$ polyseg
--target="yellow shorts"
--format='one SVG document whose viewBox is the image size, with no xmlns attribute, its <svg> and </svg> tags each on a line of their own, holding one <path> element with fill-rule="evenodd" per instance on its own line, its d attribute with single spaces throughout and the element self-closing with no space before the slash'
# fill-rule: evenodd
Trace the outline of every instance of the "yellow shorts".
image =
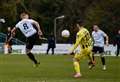
<svg viewBox="0 0 120 82">
<path fill-rule="evenodd" d="M 81 49 L 80 53 L 76 53 L 74 57 L 76 59 L 80 59 L 85 58 L 90 56 L 91 58 L 92 54 L 92 47 L 87 47 L 89 48 Z"/>
</svg>

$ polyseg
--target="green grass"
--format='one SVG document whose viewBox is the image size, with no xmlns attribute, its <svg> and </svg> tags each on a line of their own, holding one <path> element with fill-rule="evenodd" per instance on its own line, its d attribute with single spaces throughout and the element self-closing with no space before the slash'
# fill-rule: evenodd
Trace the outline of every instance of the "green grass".
<svg viewBox="0 0 120 82">
<path fill-rule="evenodd" d="M 102 71 L 101 66 L 100 58 L 97 57 L 96 59 L 97 61 L 96 67 L 94 69 L 90 70 L 88 68 L 87 62 L 86 60 L 82 60 L 81 63 L 81 71 L 83 75 L 83 77 L 78 79 L 73 78 L 73 73 L 72 58 L 71 56 L 38 56 L 37 54 L 37 59 L 39 59 L 41 63 L 39 67 L 37 68 L 33 68 L 32 66 L 32 62 L 24 55 L 0 55 L 0 82 L 120 82 L 120 58 L 112 57 L 107 57 L 107 69 L 106 71 Z"/>
</svg>

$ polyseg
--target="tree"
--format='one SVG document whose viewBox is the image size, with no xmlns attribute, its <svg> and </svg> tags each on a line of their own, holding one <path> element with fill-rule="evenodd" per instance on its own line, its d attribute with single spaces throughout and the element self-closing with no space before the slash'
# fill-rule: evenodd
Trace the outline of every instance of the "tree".
<svg viewBox="0 0 120 82">
<path fill-rule="evenodd" d="M 16 19 L 16 3 L 15 5 L 14 0 L 2 0 L 4 1 L 0 1 L 0 6 L 1 4 L 0 9 L 0 18 L 4 18 L 6 20 L 6 24 L 3 26 L 5 27 L 13 25 Z M 1 28 L 1 31 L 4 32 L 5 32 L 6 29 L 5 28 Z"/>
<path fill-rule="evenodd" d="M 54 23 L 53 22 L 54 18 L 63 15 L 65 15 L 65 18 L 61 20 L 57 21 L 57 33 L 59 34 L 58 38 L 60 42 L 61 41 L 60 34 L 62 29 L 66 29 L 64 28 L 71 30 L 71 34 L 74 34 L 71 36 L 75 36 L 75 33 L 72 32 L 73 30 L 71 25 L 77 17 L 78 20 L 78 18 L 84 21 L 86 27 L 87 27 L 90 31 L 93 24 L 97 24 L 106 32 L 111 36 L 119 29 L 120 25 L 120 18 L 119 20 L 120 14 L 120 10 L 119 6 L 120 2 L 119 0 L 15 0 L 17 1 L 11 0 L 3 0 L 5 1 L 0 1 L 0 16 L 5 18 L 7 21 L 6 26 L 13 26 L 15 22 L 16 22 L 19 20 L 19 16 L 20 12 L 24 11 L 28 11 L 31 14 L 32 18 L 40 22 L 42 29 L 44 32 L 44 34 L 48 35 L 52 32 L 53 32 Z M 6 30 L 2 28 L 2 32 Z M 19 34 L 18 35 L 19 37 Z"/>
</svg>

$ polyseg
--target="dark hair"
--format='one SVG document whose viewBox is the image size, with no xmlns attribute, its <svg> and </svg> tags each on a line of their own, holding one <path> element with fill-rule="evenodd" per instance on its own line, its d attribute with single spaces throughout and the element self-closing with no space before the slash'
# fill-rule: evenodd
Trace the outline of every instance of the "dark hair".
<svg viewBox="0 0 120 82">
<path fill-rule="evenodd" d="M 80 24 L 78 25 L 83 26 L 83 21 L 79 19 L 78 20 L 74 20 L 74 21 L 73 25 Z"/>
<path fill-rule="evenodd" d="M 20 13 L 20 19 L 21 17 L 21 16 L 28 15 L 30 19 L 31 17 L 31 16 L 29 12 L 25 11 L 24 11 Z"/>
<path fill-rule="evenodd" d="M 21 15 L 22 14 L 26 14 L 30 15 L 30 13 L 26 11 L 23 11 L 19 14 Z"/>
<path fill-rule="evenodd" d="M 22 11 L 19 13 L 24 13 L 29 14 L 29 12 L 27 11 Z"/>
</svg>

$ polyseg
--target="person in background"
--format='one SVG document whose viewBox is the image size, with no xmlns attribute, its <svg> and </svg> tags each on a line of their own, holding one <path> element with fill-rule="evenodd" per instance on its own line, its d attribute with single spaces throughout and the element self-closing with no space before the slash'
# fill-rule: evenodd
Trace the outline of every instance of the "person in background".
<svg viewBox="0 0 120 82">
<path fill-rule="evenodd" d="M 14 37 L 10 38 L 11 36 L 11 27 L 8 27 L 7 30 L 7 34 L 5 44 L 6 45 L 8 49 L 8 53 L 12 53 L 12 38 Z"/>
<path fill-rule="evenodd" d="M 52 55 L 54 55 L 54 50 L 56 47 L 55 38 L 53 34 L 51 33 L 49 37 L 48 38 L 48 44 L 47 53 L 48 55 L 50 48 L 52 51 Z"/>
<path fill-rule="evenodd" d="M 104 45 L 106 44 L 108 47 L 108 42 L 109 38 L 108 40 L 108 35 L 99 28 L 98 25 L 93 25 L 93 30 L 92 35 L 94 43 L 93 50 L 93 61 L 94 59 L 94 54 L 99 53 L 100 55 L 103 67 L 103 70 L 106 70 L 105 55 L 104 52 Z M 104 40 L 104 38 L 105 38 L 105 39 Z M 104 42 L 105 42 L 105 43 L 104 44 Z"/>
<path fill-rule="evenodd" d="M 118 34 L 116 36 L 115 41 L 115 45 L 117 45 L 117 51 L 116 56 L 119 56 L 120 46 L 120 30 L 118 30 Z"/>
</svg>

